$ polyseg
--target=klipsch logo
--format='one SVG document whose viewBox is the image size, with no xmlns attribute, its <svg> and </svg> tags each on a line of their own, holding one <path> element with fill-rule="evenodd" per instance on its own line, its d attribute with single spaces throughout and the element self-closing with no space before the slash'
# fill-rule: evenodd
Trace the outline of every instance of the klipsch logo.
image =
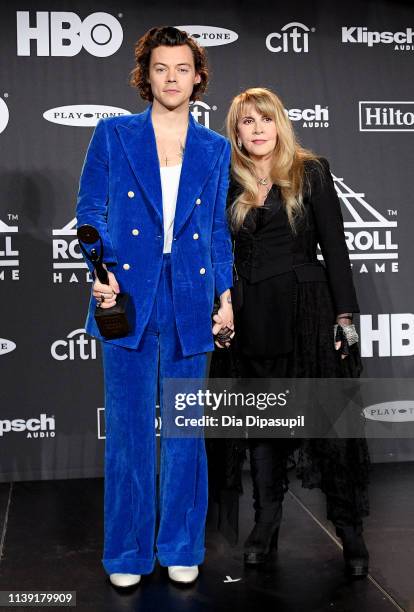
<svg viewBox="0 0 414 612">
<path fill-rule="evenodd" d="M 84 328 L 74 330 L 68 334 L 66 338 L 57 340 L 51 344 L 51 354 L 54 359 L 60 361 L 73 360 L 77 359 L 86 360 L 96 359 L 96 340 L 86 335 L 86 332 Z"/>
<path fill-rule="evenodd" d="M 401 423 L 414 421 L 414 401 L 410 400 L 402 400 L 397 401 L 392 401 L 379 403 L 366 407 L 363 411 L 366 418 L 370 420 L 392 423 Z"/>
<path fill-rule="evenodd" d="M 223 28 L 211 26 L 191 25 L 174 26 L 184 31 L 198 42 L 202 46 L 215 46 L 227 44 L 235 42 L 238 38 L 238 34 L 236 32 Z"/>
<path fill-rule="evenodd" d="M 83 278 L 92 283 L 92 278 L 86 263 L 84 260 L 78 243 L 76 225 L 77 222 L 76 217 L 62 228 L 53 230 L 53 283 L 61 283 L 65 281 L 71 283 L 79 283 L 78 272 L 84 270 Z"/>
<path fill-rule="evenodd" d="M 83 105 L 62 106 L 47 110 L 43 114 L 44 119 L 50 122 L 70 126 L 92 127 L 96 125 L 97 121 L 102 118 L 119 116 L 131 114 L 130 111 L 120 108 L 102 105 L 89 105 L 85 104 Z"/>
<path fill-rule="evenodd" d="M 405 31 L 399 31 L 395 32 L 387 31 L 376 31 L 370 30 L 366 27 L 350 26 L 352 27 L 344 26 L 342 29 L 342 43 L 359 44 L 363 44 L 372 47 L 379 44 L 393 45 L 393 49 L 405 51 L 414 49 L 413 38 L 414 33 L 411 27 L 406 28 Z"/>
<path fill-rule="evenodd" d="M 411 357 L 414 353 L 414 314 L 410 313 L 394 313 L 392 314 L 378 314 L 374 316 L 369 314 L 360 314 L 361 357 Z"/>
<path fill-rule="evenodd" d="M 271 52 L 275 53 L 282 52 L 286 53 L 292 51 L 296 53 L 307 53 L 309 50 L 309 32 L 315 32 L 315 28 L 309 28 L 304 24 L 297 22 L 291 22 L 282 27 L 280 32 L 273 32 L 268 34 L 266 38 L 266 48 Z"/>
<path fill-rule="evenodd" d="M 17 55 L 22 56 L 31 56 L 31 41 L 35 41 L 34 47 L 37 56 L 62 56 L 71 57 L 77 55 L 83 48 L 92 55 L 98 57 L 107 57 L 114 54 L 121 46 L 123 39 L 123 32 L 121 24 L 114 16 L 103 12 L 97 12 L 87 16 L 83 21 L 75 12 L 56 12 L 36 11 L 35 15 L 27 11 L 17 11 Z"/>
<path fill-rule="evenodd" d="M 317 103 L 314 108 L 300 109 L 296 108 L 286 109 L 285 110 L 289 118 L 292 122 L 301 122 L 301 127 L 306 128 L 320 128 L 329 127 L 329 112 L 328 107 L 323 107 Z"/>
<path fill-rule="evenodd" d="M 15 247 L 15 241 L 18 230 L 18 225 L 8 225 L 0 219 L 0 280 L 4 280 L 7 278 L 11 280 L 19 280 L 19 252 Z M 15 223 L 18 221 L 18 214 L 14 214 L 8 213 L 8 221 Z"/>
<path fill-rule="evenodd" d="M 12 341 L 4 338 L 0 338 L 0 356 L 13 351 L 16 347 L 16 344 Z"/>
<path fill-rule="evenodd" d="M 4 436 L 4 434 L 12 432 L 26 432 L 26 438 L 36 438 L 55 437 L 55 419 L 53 415 L 48 417 L 46 413 L 41 413 L 38 418 L 31 418 L 27 419 L 17 418 L 12 420 L 4 419 L 0 420 L 0 437 Z"/>
<path fill-rule="evenodd" d="M 199 123 L 203 125 L 208 128 L 210 128 L 210 112 L 218 110 L 216 105 L 210 106 L 204 102 L 200 101 L 195 101 L 190 104 L 190 111 L 195 120 Z"/>
<path fill-rule="evenodd" d="M 97 410 L 97 439 L 106 439 L 105 414 L 105 408 L 100 406 Z M 155 435 L 160 437 L 161 428 L 162 424 L 161 421 L 161 417 L 159 414 L 159 406 L 157 403 L 156 408 L 156 413 L 159 415 L 155 417 Z"/>
<path fill-rule="evenodd" d="M 387 209 L 388 218 L 376 210 L 367 200 L 364 193 L 355 191 L 345 183 L 343 179 L 332 174 L 337 194 L 342 203 L 342 209 L 344 220 L 345 237 L 350 259 L 353 264 L 353 269 L 360 273 L 367 273 L 371 271 L 376 273 L 393 272 L 398 272 L 398 245 L 395 241 L 394 233 L 397 226 L 397 209 Z M 318 254 L 319 259 L 323 257 Z"/>
<path fill-rule="evenodd" d="M 360 131 L 405 132 L 409 132 L 414 131 L 414 102 L 405 101 L 401 102 L 393 102 L 379 101 L 375 102 L 367 101 L 359 101 L 359 127 Z"/>
</svg>

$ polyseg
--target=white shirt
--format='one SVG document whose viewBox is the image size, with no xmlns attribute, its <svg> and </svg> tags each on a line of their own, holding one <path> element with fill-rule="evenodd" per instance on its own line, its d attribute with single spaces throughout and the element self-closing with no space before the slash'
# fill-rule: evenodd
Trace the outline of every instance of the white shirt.
<svg viewBox="0 0 414 612">
<path fill-rule="evenodd" d="M 180 165 L 160 167 L 163 205 L 164 242 L 163 253 L 171 253 L 171 248 L 173 236 L 173 231 L 175 212 L 182 164 L 178 164 Z"/>
</svg>

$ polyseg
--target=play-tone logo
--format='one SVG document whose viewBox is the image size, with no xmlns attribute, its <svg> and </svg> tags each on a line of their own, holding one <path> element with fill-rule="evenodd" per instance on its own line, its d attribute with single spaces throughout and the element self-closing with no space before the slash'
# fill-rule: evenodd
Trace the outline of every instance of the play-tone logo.
<svg viewBox="0 0 414 612">
<path fill-rule="evenodd" d="M 414 400 L 401 400 L 399 401 L 392 401 L 379 403 L 366 407 L 363 411 L 366 418 L 370 420 L 392 423 L 401 423 L 414 421 Z"/>
<path fill-rule="evenodd" d="M 7 105 L 3 99 L 4 98 L 0 98 L 0 133 L 2 133 L 6 128 L 8 124 L 9 120 L 9 111 Z"/>
<path fill-rule="evenodd" d="M 345 183 L 343 179 L 332 174 L 335 188 L 342 205 L 342 209 L 344 220 L 344 232 L 350 259 L 353 264 L 353 269 L 361 273 L 367 273 L 370 269 L 376 273 L 391 272 L 398 272 L 398 246 L 394 238 L 394 232 L 397 225 L 397 210 L 388 208 L 388 215 L 392 220 L 388 219 L 374 208 L 366 199 L 364 193 L 355 191 Z M 318 259 L 322 259 L 322 255 L 318 255 Z M 363 261 L 358 268 L 357 263 Z"/>
<path fill-rule="evenodd" d="M 90 127 L 95 126 L 99 119 L 109 117 L 113 117 L 127 115 L 131 114 L 130 111 L 120 108 L 102 105 L 86 105 L 71 105 L 58 107 L 48 110 L 43 113 L 43 118 L 50 122 L 70 126 Z"/>
<path fill-rule="evenodd" d="M 83 258 L 82 253 L 79 246 L 76 227 L 77 221 L 75 217 L 63 227 L 52 231 L 53 239 L 53 283 L 57 284 L 65 282 L 74 283 L 79 283 L 79 271 L 84 270 L 84 274 L 82 274 L 82 281 L 92 282 L 92 278 L 86 263 Z"/>
<path fill-rule="evenodd" d="M 196 40 L 201 46 L 215 46 L 229 44 L 235 42 L 238 38 L 238 34 L 234 31 L 223 28 L 211 26 L 193 25 L 180 25 L 175 27 L 186 32 L 190 36 Z"/>
<path fill-rule="evenodd" d="M 387 31 L 382 31 L 382 32 L 370 30 L 366 27 L 362 26 L 343 26 L 341 31 L 342 37 L 342 43 L 347 44 L 363 44 L 371 48 L 379 44 L 393 45 L 393 49 L 403 51 L 414 50 L 414 30 L 410 27 L 406 28 L 405 31 L 399 31 L 395 32 Z"/>
<path fill-rule="evenodd" d="M 11 352 L 16 349 L 16 344 L 12 341 L 4 338 L 0 338 L 0 356 Z"/>
<path fill-rule="evenodd" d="M 194 102 L 190 103 L 190 111 L 195 120 L 199 123 L 203 125 L 208 128 L 210 128 L 210 112 L 218 110 L 216 105 L 210 106 L 204 102 L 198 100 Z"/>
<path fill-rule="evenodd" d="M 302 122 L 300 127 L 307 128 L 316 128 L 329 127 L 329 112 L 328 107 L 323 107 L 317 103 L 313 108 L 300 109 L 298 108 L 285 109 L 285 111 L 292 122 Z"/>
<path fill-rule="evenodd" d="M 406 101 L 401 102 L 383 101 L 359 101 L 359 127 L 360 131 L 393 132 L 410 132 L 414 131 L 414 102 Z"/>
<path fill-rule="evenodd" d="M 410 313 L 394 313 L 392 314 L 379 314 L 375 315 L 365 314 L 360 314 L 361 357 L 411 357 L 414 353 L 414 314 Z"/>
<path fill-rule="evenodd" d="M 0 282 L 7 278 L 11 280 L 19 280 L 19 252 L 15 247 L 14 243 L 18 232 L 18 225 L 9 225 L 0 219 Z M 9 221 L 16 222 L 18 221 L 18 214 L 9 213 L 8 216 Z"/>
<path fill-rule="evenodd" d="M 309 50 L 309 32 L 315 32 L 315 28 L 310 28 L 299 22 L 290 22 L 281 28 L 281 32 L 273 32 L 268 34 L 265 41 L 266 47 L 270 52 L 275 53 L 283 52 L 286 53 L 292 51 L 296 53 L 307 53 Z"/>
<path fill-rule="evenodd" d="M 59 339 L 52 343 L 51 348 L 51 354 L 54 359 L 58 361 L 62 361 L 79 359 L 84 360 L 91 360 L 96 359 L 97 352 L 96 339 L 87 336 L 84 328 L 76 329 L 69 333 L 65 339 Z"/>
<path fill-rule="evenodd" d="M 84 49 L 93 56 L 100 57 L 107 57 L 116 53 L 122 44 L 123 38 L 123 31 L 120 22 L 112 15 L 102 12 L 93 13 L 82 20 L 75 12 L 54 12 L 38 11 L 34 14 L 27 11 L 17 11 L 17 56 L 31 56 L 31 41 L 35 41 L 34 47 L 37 56 L 59 56 L 74 57 Z"/>
<path fill-rule="evenodd" d="M 46 413 L 41 413 L 38 418 L 28 418 L 30 419 L 17 418 L 12 420 L 6 419 L 0 420 L 0 438 L 4 436 L 5 433 L 22 432 L 26 432 L 26 438 L 36 438 L 55 437 L 55 419 L 53 415 L 48 417 Z"/>
</svg>

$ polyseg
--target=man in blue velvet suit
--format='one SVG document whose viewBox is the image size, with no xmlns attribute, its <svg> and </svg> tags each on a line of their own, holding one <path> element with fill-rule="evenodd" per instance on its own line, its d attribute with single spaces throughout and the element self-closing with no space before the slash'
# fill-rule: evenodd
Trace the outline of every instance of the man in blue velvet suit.
<svg viewBox="0 0 414 612">
<path fill-rule="evenodd" d="M 88 333 L 102 341 L 105 388 L 106 441 L 105 452 L 104 547 L 102 563 L 114 586 L 127 586 L 138 583 L 142 574 L 151 573 L 156 559 L 168 569 L 170 578 L 179 582 L 192 582 L 205 555 L 204 536 L 207 505 L 207 471 L 204 439 L 161 437 L 160 487 L 157 493 L 156 474 L 155 403 L 159 383 L 161 416 L 174 407 L 163 404 L 162 382 L 163 378 L 202 378 L 206 375 L 207 353 L 214 348 L 214 333 L 234 326 L 229 289 L 232 284 L 232 258 L 231 241 L 225 215 L 225 206 L 229 175 L 230 145 L 225 138 L 197 123 L 189 112 L 189 102 L 198 98 L 206 88 L 208 78 L 205 51 L 183 32 L 171 27 L 150 29 L 137 43 L 135 49 L 136 66 L 131 75 L 131 83 L 150 104 L 144 113 L 100 120 L 95 128 L 83 166 L 76 209 L 77 225 L 90 224 L 97 228 L 103 240 L 104 260 L 109 276 L 109 287 L 94 279 L 85 327 Z M 119 290 L 129 293 L 134 307 L 131 333 L 121 338 L 106 341 L 99 332 L 93 316 L 97 301 L 103 309 L 113 306 Z M 220 298 L 220 310 L 212 331 L 211 317 L 215 295 Z M 157 511 L 160 524 L 156 533 Z"/>
</svg>

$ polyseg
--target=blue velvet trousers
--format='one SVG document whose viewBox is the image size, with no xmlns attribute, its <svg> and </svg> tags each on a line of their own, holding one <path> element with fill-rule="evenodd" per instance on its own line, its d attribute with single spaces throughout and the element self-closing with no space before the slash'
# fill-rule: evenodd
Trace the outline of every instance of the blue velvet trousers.
<svg viewBox="0 0 414 612">
<path fill-rule="evenodd" d="M 207 352 L 186 357 L 182 355 L 175 322 L 172 294 L 170 254 L 164 254 L 163 267 L 152 312 L 143 336 L 137 349 L 124 348 L 107 342 L 102 342 L 105 390 L 105 421 L 106 425 L 104 515 L 104 548 L 102 562 L 107 573 L 123 573 L 148 574 L 153 570 L 156 558 L 162 566 L 179 565 L 199 565 L 205 558 L 204 540 L 208 498 L 207 465 L 204 438 L 170 438 L 161 436 L 159 490 L 157 492 L 157 453 L 155 428 L 157 389 L 159 385 L 161 419 L 175 407 L 163 404 L 162 382 L 164 378 L 205 378 L 207 365 Z M 157 534 L 157 512 L 159 521 Z"/>
</svg>

